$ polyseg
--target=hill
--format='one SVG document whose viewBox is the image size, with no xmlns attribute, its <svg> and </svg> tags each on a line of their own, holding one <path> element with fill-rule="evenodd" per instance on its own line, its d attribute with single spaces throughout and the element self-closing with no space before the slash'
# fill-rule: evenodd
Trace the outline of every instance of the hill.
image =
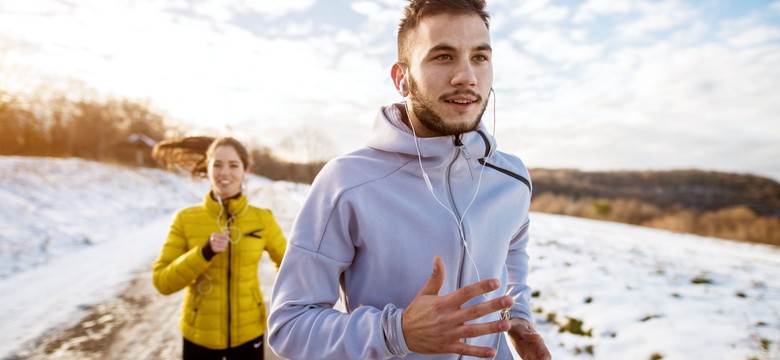
<svg viewBox="0 0 780 360">
<path fill-rule="evenodd" d="M 780 183 L 770 179 L 753 175 L 694 170 L 590 172 L 567 169 L 548 169 L 539 168 L 530 170 L 534 185 L 534 199 L 532 205 L 536 211 L 610 220 L 731 239 L 780 245 Z"/>
<path fill-rule="evenodd" d="M 680 207 L 704 212 L 716 210 L 737 205 L 744 205 L 760 216 L 780 216 L 780 183 L 770 179 L 753 175 L 695 170 L 592 172 L 564 169 L 548 169 L 538 168 L 530 171 L 534 181 L 534 194 L 548 193 L 571 196 L 575 198 L 587 197 L 611 199 L 628 198 L 640 200 L 663 208 Z"/>
</svg>

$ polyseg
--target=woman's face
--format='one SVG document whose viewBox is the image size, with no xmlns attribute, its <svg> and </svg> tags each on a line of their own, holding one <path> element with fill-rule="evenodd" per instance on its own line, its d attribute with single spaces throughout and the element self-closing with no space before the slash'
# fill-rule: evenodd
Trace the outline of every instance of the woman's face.
<svg viewBox="0 0 780 360">
<path fill-rule="evenodd" d="M 241 190 L 241 186 L 246 172 L 243 164 L 236 150 L 231 145 L 223 145 L 217 147 L 214 151 L 213 157 L 209 160 L 208 167 L 208 175 L 214 194 L 224 198 L 228 198 L 238 194 Z"/>
</svg>

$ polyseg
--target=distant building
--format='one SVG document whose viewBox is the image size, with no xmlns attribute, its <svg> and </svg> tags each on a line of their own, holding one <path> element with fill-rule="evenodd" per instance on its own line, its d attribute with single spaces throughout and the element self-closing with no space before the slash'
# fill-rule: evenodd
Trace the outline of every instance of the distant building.
<svg viewBox="0 0 780 360">
<path fill-rule="evenodd" d="M 151 150 L 157 142 L 153 139 L 144 134 L 138 133 L 133 133 L 126 138 L 121 144 L 122 147 L 134 149 L 136 164 L 139 166 L 146 166 L 147 160 L 151 163 Z"/>
</svg>

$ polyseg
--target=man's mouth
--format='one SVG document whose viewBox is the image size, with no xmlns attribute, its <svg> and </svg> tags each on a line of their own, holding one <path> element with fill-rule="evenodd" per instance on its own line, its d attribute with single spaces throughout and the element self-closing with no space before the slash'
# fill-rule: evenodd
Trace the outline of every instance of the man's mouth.
<svg viewBox="0 0 780 360">
<path fill-rule="evenodd" d="M 450 94 L 444 95 L 442 98 L 443 101 L 447 103 L 454 104 L 460 106 L 469 105 L 480 102 L 482 98 L 471 90 L 461 90 Z"/>
<path fill-rule="evenodd" d="M 445 100 L 446 102 L 458 104 L 469 104 L 474 102 L 476 101 L 468 100 Z"/>
</svg>

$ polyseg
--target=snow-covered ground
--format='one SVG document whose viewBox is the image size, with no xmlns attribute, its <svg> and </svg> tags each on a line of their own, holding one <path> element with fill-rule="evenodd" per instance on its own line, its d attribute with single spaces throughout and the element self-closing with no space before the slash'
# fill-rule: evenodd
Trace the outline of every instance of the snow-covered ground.
<svg viewBox="0 0 780 360">
<path fill-rule="evenodd" d="M 731 242 L 626 225 L 535 213 L 532 217 L 531 276 L 538 327 L 556 359 L 780 359 L 780 248 Z M 126 168 L 74 159 L 0 157 L 0 292 L 0 358 L 4 358 L 47 331 L 78 321 L 87 307 L 117 296 L 134 271 L 150 264 L 159 251 L 174 210 L 198 202 L 209 185 L 158 170 Z M 309 188 L 305 186 L 253 177 L 248 185 L 251 203 L 272 209 L 286 233 Z M 272 271 L 266 262 L 260 273 Z M 263 283 L 263 292 L 269 291 L 271 284 Z"/>
<path fill-rule="evenodd" d="M 669 232 L 637 226 L 536 213 L 532 215 L 532 235 L 530 284 L 539 294 L 532 302 L 538 313 L 538 324 L 545 332 L 546 342 L 555 345 L 558 359 L 583 358 L 572 354 L 592 350 L 597 359 L 780 359 L 780 249 L 764 245 L 755 245 Z M 558 332 L 567 325 L 575 332 L 582 332 L 588 335 L 576 335 L 569 331 Z"/>
</svg>

